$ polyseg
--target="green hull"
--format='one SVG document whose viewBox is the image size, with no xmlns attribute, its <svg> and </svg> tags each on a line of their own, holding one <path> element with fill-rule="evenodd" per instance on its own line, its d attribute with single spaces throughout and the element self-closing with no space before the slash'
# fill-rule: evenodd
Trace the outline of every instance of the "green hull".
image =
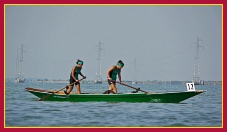
<svg viewBox="0 0 227 132">
<path fill-rule="evenodd" d="M 145 94 L 147 93 L 138 93 L 110 94 L 91 94 L 87 93 L 83 94 L 73 94 L 67 95 L 60 93 L 54 93 L 53 95 L 53 91 L 36 89 L 32 88 L 26 88 L 25 90 L 40 98 L 46 98 L 43 100 L 48 101 L 62 101 L 81 102 L 142 102 L 161 103 L 178 103 L 204 92 L 206 91 L 202 90 L 190 91 L 174 92 L 156 93 Z"/>
</svg>

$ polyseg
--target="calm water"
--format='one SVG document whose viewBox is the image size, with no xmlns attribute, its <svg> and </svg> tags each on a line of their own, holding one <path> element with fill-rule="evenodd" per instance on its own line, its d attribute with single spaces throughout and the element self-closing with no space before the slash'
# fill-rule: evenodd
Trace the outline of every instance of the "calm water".
<svg viewBox="0 0 227 132">
<path fill-rule="evenodd" d="M 68 85 L 62 83 L 58 84 L 48 83 L 30 83 L 18 84 L 7 82 L 6 87 L 5 126 L 8 127 L 57 127 L 111 127 L 170 127 L 188 127 L 195 126 L 199 127 L 201 126 L 222 127 L 222 89 L 221 85 L 211 86 L 206 85 L 202 86 L 196 85 L 196 89 L 207 90 L 207 92 L 201 94 L 184 101 L 184 102 L 178 104 L 164 103 L 118 103 L 96 102 L 77 103 L 73 102 L 61 102 L 37 101 L 38 98 L 24 90 L 27 87 L 32 87 L 46 89 L 52 89 L 57 90 Z M 139 87 L 143 90 L 152 92 L 169 91 L 179 90 L 183 91 L 186 90 L 186 85 L 131 85 L 135 87 Z M 104 84 L 81 84 L 82 92 L 103 92 L 108 89 L 108 85 Z M 133 90 L 127 87 L 117 84 L 118 92 L 130 92 Z"/>
</svg>

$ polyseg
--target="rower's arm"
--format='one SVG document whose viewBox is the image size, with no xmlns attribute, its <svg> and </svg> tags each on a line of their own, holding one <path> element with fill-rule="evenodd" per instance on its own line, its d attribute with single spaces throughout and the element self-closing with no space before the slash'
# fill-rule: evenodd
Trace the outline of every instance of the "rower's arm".
<svg viewBox="0 0 227 132">
<path fill-rule="evenodd" d="M 121 77 L 121 70 L 118 74 L 119 81 L 122 82 Z"/>
<path fill-rule="evenodd" d="M 74 74 L 76 69 L 76 67 L 75 65 L 72 69 L 71 75 L 75 81 L 78 80 L 75 76 Z"/>
<path fill-rule="evenodd" d="M 108 79 L 112 77 L 110 77 L 110 72 L 114 70 L 114 66 L 113 66 L 108 69 L 106 75 L 107 73 L 107 77 Z"/>
</svg>

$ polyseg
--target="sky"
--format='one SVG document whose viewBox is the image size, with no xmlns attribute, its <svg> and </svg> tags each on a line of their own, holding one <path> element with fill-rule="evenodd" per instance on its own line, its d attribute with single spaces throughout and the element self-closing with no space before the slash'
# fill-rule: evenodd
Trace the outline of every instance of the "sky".
<svg viewBox="0 0 227 132">
<path fill-rule="evenodd" d="M 98 67 L 98 47 L 99 42 L 103 43 L 101 53 L 101 65 L 102 79 L 106 81 L 106 72 L 112 65 L 116 65 L 118 60 L 122 60 L 125 64 L 122 70 L 122 80 L 131 80 L 135 79 L 139 81 L 152 80 L 178 81 L 192 80 L 194 69 L 194 60 L 196 49 L 196 43 L 197 37 L 201 38 L 199 52 L 200 79 L 210 81 L 222 81 L 222 6 L 217 6 L 208 5 L 204 6 L 186 5 L 177 6 L 169 5 L 161 5 L 157 6 L 152 5 L 116 6 L 99 6 L 95 5 L 85 6 L 72 5 L 64 6 L 52 6 L 48 5 L 44 6 L 34 6 L 7 5 L 5 14 L 6 30 L 5 55 L 6 65 L 6 78 L 16 77 L 16 66 L 17 50 L 24 44 L 24 56 L 23 65 L 25 78 L 69 79 L 69 75 L 73 66 L 76 65 L 77 58 L 84 61 L 82 72 L 87 78 L 87 80 L 94 80 Z"/>
</svg>

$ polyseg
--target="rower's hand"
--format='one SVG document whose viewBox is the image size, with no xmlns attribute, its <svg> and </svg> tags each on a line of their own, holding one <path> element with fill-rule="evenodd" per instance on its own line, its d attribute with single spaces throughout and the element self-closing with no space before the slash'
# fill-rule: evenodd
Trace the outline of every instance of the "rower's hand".
<svg viewBox="0 0 227 132">
<path fill-rule="evenodd" d="M 122 84 L 122 81 L 118 82 L 121 84 Z"/>
<path fill-rule="evenodd" d="M 108 80 L 112 81 L 112 78 L 108 78 Z"/>
<path fill-rule="evenodd" d="M 86 76 L 82 77 L 85 79 L 86 79 Z"/>
</svg>

